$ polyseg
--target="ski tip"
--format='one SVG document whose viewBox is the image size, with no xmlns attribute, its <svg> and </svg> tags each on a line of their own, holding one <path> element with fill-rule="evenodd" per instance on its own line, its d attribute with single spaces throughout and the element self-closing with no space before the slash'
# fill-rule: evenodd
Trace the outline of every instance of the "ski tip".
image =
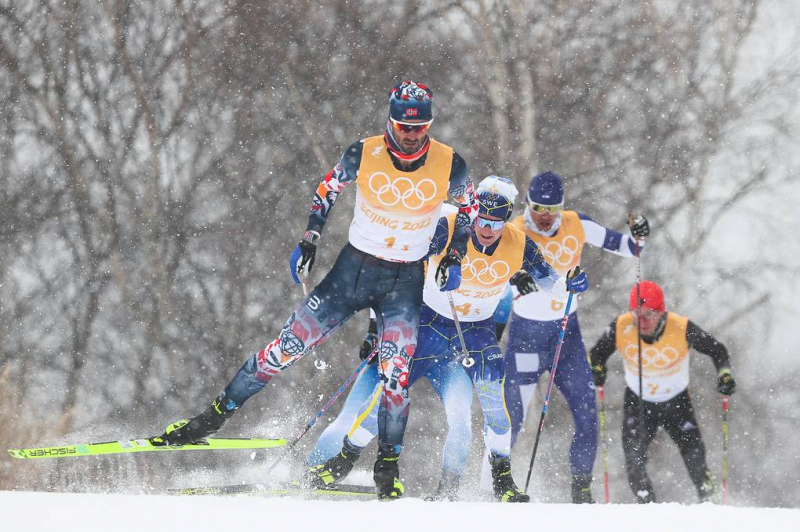
<svg viewBox="0 0 800 532">
<path fill-rule="evenodd" d="M 15 458 L 22 459 L 28 458 L 23 450 L 15 449 L 8 449 L 7 451 L 9 455 Z"/>
</svg>

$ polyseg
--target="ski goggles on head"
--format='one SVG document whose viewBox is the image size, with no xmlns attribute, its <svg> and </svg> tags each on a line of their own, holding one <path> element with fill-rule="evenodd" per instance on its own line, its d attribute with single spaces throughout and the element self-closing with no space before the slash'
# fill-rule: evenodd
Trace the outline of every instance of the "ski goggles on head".
<svg viewBox="0 0 800 532">
<path fill-rule="evenodd" d="M 547 212 L 551 214 L 556 214 L 563 209 L 563 203 L 555 205 L 545 205 L 529 201 L 528 204 L 531 210 L 536 213 L 542 213 Z"/>
<path fill-rule="evenodd" d="M 429 129 L 433 121 L 433 119 L 426 122 L 412 123 L 399 121 L 390 117 L 390 122 L 394 130 L 398 132 L 405 133 L 415 132 L 418 133 L 426 133 Z"/>
<path fill-rule="evenodd" d="M 499 230 L 507 223 L 503 220 L 492 220 L 479 216 L 475 219 L 475 223 L 479 228 L 483 228 L 487 227 L 493 230 Z"/>
</svg>

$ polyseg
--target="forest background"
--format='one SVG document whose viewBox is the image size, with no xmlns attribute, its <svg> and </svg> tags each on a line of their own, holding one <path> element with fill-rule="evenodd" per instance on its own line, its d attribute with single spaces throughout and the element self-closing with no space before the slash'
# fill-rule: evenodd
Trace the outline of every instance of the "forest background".
<svg viewBox="0 0 800 532">
<path fill-rule="evenodd" d="M 523 192 L 533 174 L 550 169 L 565 177 L 567 206 L 622 232 L 629 212 L 645 212 L 653 229 L 641 262 L 644 276 L 663 284 L 669 309 L 689 317 L 729 346 L 739 386 L 730 413 L 730 501 L 742 505 L 799 507 L 798 350 L 798 181 L 800 7 L 790 0 L 561 1 L 487 0 L 334 0 L 279 3 L 242 1 L 0 0 L 0 448 L 159 435 L 167 423 L 203 410 L 248 356 L 273 338 L 303 294 L 288 276 L 288 257 L 305 227 L 314 188 L 350 143 L 384 130 L 389 87 L 407 77 L 427 84 L 435 90 L 433 137 L 455 147 L 468 163 L 474 182 L 489 174 L 509 176 Z M 227 483 L 256 478 L 266 467 L 235 454 L 220 456 L 151 456 L 27 464 L 0 457 L 0 489 L 129 491 L 149 486 L 186 485 L 193 477 Z M 359 315 L 317 351 L 331 366 L 322 373 L 308 358 L 274 381 L 226 427 L 225 435 L 292 437 L 354 369 L 368 318 Z M 419 494 L 433 489 L 438 479 L 445 424 L 443 411 L 426 382 L 412 390 L 412 411 L 402 465 L 407 484 Z M 592 283 L 578 313 L 588 349 L 626 305 L 635 264 L 588 247 L 583 262 Z M 531 485 L 539 501 L 568 501 L 568 448 L 573 430 L 566 403 L 555 393 Z M 721 460 L 721 401 L 709 358 L 693 356 L 691 387 L 713 470 L 718 474 Z M 651 449 L 650 470 L 663 500 L 694 501 L 693 489 L 674 445 L 662 434 Z M 617 355 L 607 384 L 613 502 L 630 502 L 619 439 L 624 384 Z M 323 236 L 314 277 L 319 282 L 346 240 L 355 191 L 344 191 Z M 518 477 L 525 474 L 538 418 L 538 401 L 513 457 Z M 477 416 L 470 470 L 476 477 L 482 448 Z"/>
</svg>

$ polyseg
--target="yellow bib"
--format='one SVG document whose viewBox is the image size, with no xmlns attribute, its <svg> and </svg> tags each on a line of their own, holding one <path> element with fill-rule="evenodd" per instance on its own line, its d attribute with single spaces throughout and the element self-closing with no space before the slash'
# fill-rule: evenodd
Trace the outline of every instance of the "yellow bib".
<svg viewBox="0 0 800 532">
<path fill-rule="evenodd" d="M 508 223 L 492 256 L 485 255 L 476 249 L 471 238 L 468 244 L 466 255 L 462 262 L 462 281 L 460 287 L 452 293 L 459 320 L 466 321 L 478 321 L 490 318 L 493 314 L 506 289 L 507 283 L 511 276 L 522 268 L 525 248 L 525 234 Z M 452 315 L 447 294 L 439 290 L 435 282 L 435 272 L 444 254 L 430 258 L 424 292 L 424 302 L 436 312 L 452 319 Z M 455 214 L 448 217 L 449 232 L 448 245 L 452 237 L 455 220 Z"/>
<path fill-rule="evenodd" d="M 364 139 L 361 161 L 358 172 L 356 206 L 349 234 L 350 243 L 362 251 L 384 259 L 402 261 L 413 261 L 422 258 L 427 252 L 429 243 L 439 218 L 442 202 L 447 199 L 453 155 L 452 148 L 431 139 L 425 163 L 413 172 L 405 172 L 395 168 L 382 135 Z"/>
<path fill-rule="evenodd" d="M 518 217 L 511 223 L 519 228 L 538 245 L 546 261 L 563 277 L 568 271 L 579 265 L 582 251 L 585 241 L 585 232 L 581 223 L 578 213 L 574 211 L 561 211 L 561 223 L 557 232 L 551 237 L 546 237 L 530 230 L 526 226 L 524 216 Z"/>
<path fill-rule="evenodd" d="M 668 312 L 664 331 L 660 338 L 653 345 L 642 341 L 642 370 L 644 399 L 653 402 L 663 402 L 676 396 L 687 388 L 689 383 L 689 346 L 686 338 L 688 318 Z M 638 378 L 639 356 L 639 349 L 637 331 L 632 313 L 625 313 L 617 318 L 616 333 L 616 347 L 623 357 L 626 383 L 638 396 L 639 390 Z"/>
</svg>

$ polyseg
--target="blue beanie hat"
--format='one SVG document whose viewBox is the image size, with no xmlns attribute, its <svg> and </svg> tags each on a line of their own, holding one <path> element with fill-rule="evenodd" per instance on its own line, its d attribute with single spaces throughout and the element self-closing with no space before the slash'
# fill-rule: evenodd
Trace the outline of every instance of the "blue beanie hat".
<svg viewBox="0 0 800 532">
<path fill-rule="evenodd" d="M 433 119 L 432 110 L 432 102 L 433 92 L 427 86 L 409 80 L 398 83 L 390 92 L 390 96 L 389 105 L 390 109 L 389 116 L 396 121 L 417 120 L 429 121 Z"/>
<path fill-rule="evenodd" d="M 511 217 L 516 197 L 518 192 L 515 186 L 511 180 L 507 178 L 492 175 L 487 177 L 481 181 L 476 190 L 476 198 L 478 205 L 478 212 L 484 214 L 497 217 L 503 220 L 507 220 Z"/>
<path fill-rule="evenodd" d="M 529 187 L 527 199 L 531 202 L 543 205 L 558 205 L 564 202 L 563 182 L 560 176 L 550 171 L 546 171 L 533 177 Z"/>
</svg>

